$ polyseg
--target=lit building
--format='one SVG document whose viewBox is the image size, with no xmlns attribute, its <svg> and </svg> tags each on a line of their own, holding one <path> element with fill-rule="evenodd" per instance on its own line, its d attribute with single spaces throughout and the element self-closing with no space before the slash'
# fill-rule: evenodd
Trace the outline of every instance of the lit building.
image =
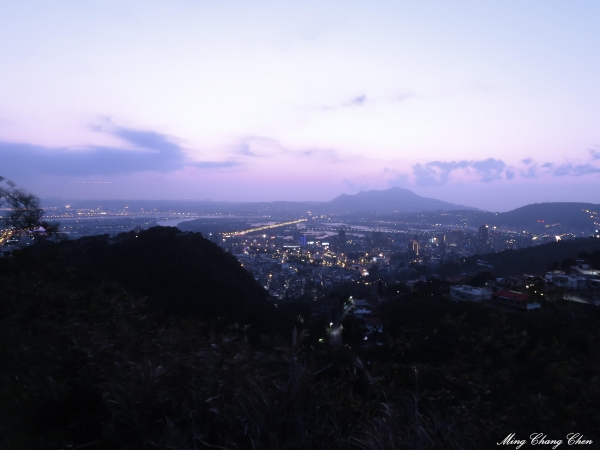
<svg viewBox="0 0 600 450">
<path fill-rule="evenodd" d="M 489 233 L 488 229 L 488 225 L 484 224 L 479 227 L 478 232 L 478 244 L 483 246 L 484 245 L 488 243 Z"/>
<path fill-rule="evenodd" d="M 415 254 L 417 257 L 419 254 L 419 242 L 416 240 L 412 240 L 411 243 L 411 249 Z"/>
</svg>

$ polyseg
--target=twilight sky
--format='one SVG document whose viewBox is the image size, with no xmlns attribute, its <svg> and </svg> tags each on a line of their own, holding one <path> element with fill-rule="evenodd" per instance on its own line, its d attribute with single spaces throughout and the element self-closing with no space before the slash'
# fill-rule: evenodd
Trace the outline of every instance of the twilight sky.
<svg viewBox="0 0 600 450">
<path fill-rule="evenodd" d="M 529 203 L 551 201 L 584 201 L 600 203 L 600 4 L 597 0 L 461 1 L 323 1 L 131 0 L 23 0 L 0 2 L 0 174 L 43 198 L 204 199 L 242 201 L 299 200 L 328 200 L 340 194 L 399 186 L 427 196 L 499 212 Z"/>
</svg>

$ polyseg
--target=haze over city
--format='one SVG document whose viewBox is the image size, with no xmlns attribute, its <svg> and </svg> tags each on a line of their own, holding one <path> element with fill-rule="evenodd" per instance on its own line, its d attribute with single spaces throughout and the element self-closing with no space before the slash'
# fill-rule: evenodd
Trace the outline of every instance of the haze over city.
<svg viewBox="0 0 600 450">
<path fill-rule="evenodd" d="M 483 4 L 472 2 L 305 2 L 285 5 L 277 2 L 117 1 L 55 2 L 4 2 L 0 7 L 0 59 L 5 70 L 0 71 L 0 156 L 2 175 L 43 198 L 88 199 L 211 199 L 220 201 L 329 200 L 341 194 L 400 186 L 424 196 L 493 211 L 505 211 L 530 203 L 553 201 L 598 202 L 600 94 L 597 79 L 600 68 L 600 42 L 597 35 L 598 2 L 510 1 Z"/>
</svg>

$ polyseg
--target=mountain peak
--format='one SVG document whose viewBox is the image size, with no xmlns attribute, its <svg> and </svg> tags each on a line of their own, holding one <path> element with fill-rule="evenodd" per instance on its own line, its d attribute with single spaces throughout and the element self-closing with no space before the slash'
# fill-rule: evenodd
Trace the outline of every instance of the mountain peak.
<svg viewBox="0 0 600 450">
<path fill-rule="evenodd" d="M 343 194 L 328 202 L 328 212 L 336 214 L 352 213 L 359 211 L 375 211 L 378 213 L 391 213 L 395 212 L 406 213 L 426 211 L 447 210 L 472 210 L 477 209 L 430 198 L 422 197 L 408 189 L 395 186 L 384 190 L 375 190 L 361 191 L 354 195 Z"/>
</svg>

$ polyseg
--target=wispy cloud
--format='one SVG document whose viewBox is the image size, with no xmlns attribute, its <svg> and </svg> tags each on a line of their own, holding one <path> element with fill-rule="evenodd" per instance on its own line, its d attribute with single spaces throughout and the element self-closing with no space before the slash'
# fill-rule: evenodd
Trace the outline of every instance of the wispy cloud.
<svg viewBox="0 0 600 450">
<path fill-rule="evenodd" d="M 201 169 L 213 169 L 228 168 L 238 166 L 242 164 L 236 161 L 235 161 L 202 161 L 194 163 L 190 165 Z"/>
<path fill-rule="evenodd" d="M 481 177 L 481 181 L 487 182 L 502 179 L 504 174 L 507 179 L 511 179 L 514 175 L 513 171 L 509 169 L 507 173 L 507 165 L 502 160 L 491 158 L 484 160 L 470 162 L 470 167 Z"/>
<path fill-rule="evenodd" d="M 335 150 L 314 148 L 312 149 L 308 149 L 296 152 L 292 152 L 292 154 L 296 154 L 302 157 L 307 158 L 314 158 L 318 159 L 323 160 L 330 164 L 335 163 L 340 163 L 344 161 Z"/>
<path fill-rule="evenodd" d="M 7 173 L 22 175 L 42 174 L 46 175 L 69 176 L 117 175 L 148 171 L 166 173 L 178 170 L 188 166 L 204 169 L 214 169 L 230 167 L 240 164 L 235 161 L 193 161 L 189 160 L 183 147 L 172 137 L 157 132 L 116 126 L 109 121 L 99 125 L 92 125 L 91 129 L 98 132 L 107 133 L 119 138 L 134 146 L 135 150 L 109 146 L 99 146 L 93 145 L 81 148 L 59 147 L 49 147 L 24 143 L 0 142 L 0 158 L 3 163 L 3 169 Z"/>
<path fill-rule="evenodd" d="M 412 94 L 406 94 L 400 95 L 394 100 L 397 102 L 402 102 L 414 97 L 415 97 L 415 95 L 411 93 Z"/>
<path fill-rule="evenodd" d="M 366 94 L 364 95 L 358 96 L 353 99 L 348 106 L 361 106 L 365 103 L 366 99 Z"/>
<path fill-rule="evenodd" d="M 415 164 L 413 167 L 413 176 L 414 174 L 416 184 L 420 186 L 440 186 L 448 182 L 451 173 L 455 170 L 466 167 L 469 163 L 465 161 L 458 162 L 454 161 L 448 162 L 434 161 L 422 164 Z"/>
<path fill-rule="evenodd" d="M 413 165 L 413 177 L 416 184 L 424 187 L 441 186 L 451 181 L 453 177 L 458 177 L 457 171 L 462 170 L 461 175 L 475 175 L 479 181 L 487 183 L 498 180 L 512 180 L 517 176 L 529 179 L 534 179 L 542 176 L 563 177 L 577 177 L 600 174 L 600 168 L 596 162 L 600 159 L 600 150 L 590 150 L 592 158 L 586 162 L 576 163 L 571 162 L 559 163 L 551 162 L 539 163 L 532 158 L 521 159 L 521 164 L 514 167 L 507 165 L 502 159 L 489 158 L 482 160 L 434 161 Z M 389 183 L 394 183 L 396 179 L 391 179 Z M 390 171 L 389 175 L 394 174 Z"/>
<path fill-rule="evenodd" d="M 600 174 L 600 167 L 597 162 L 600 160 L 600 147 L 596 145 L 597 149 L 588 149 L 589 153 L 591 157 L 588 161 L 578 162 L 569 161 L 561 163 L 551 162 L 545 162 L 538 167 L 543 170 L 541 174 L 557 177 L 568 177 L 566 176 L 578 177 L 590 175 Z M 535 162 L 531 162 L 530 173 L 533 169 L 537 170 L 537 165 Z"/>
<path fill-rule="evenodd" d="M 518 173 L 521 177 L 532 179 L 538 177 L 538 167 L 537 163 L 535 163 L 533 159 L 529 157 L 522 160 L 521 159 L 521 163 L 526 166 L 526 167 L 519 170 Z"/>
<path fill-rule="evenodd" d="M 538 168 L 537 164 L 531 164 L 526 168 L 522 170 L 519 171 L 520 176 L 524 177 L 525 178 L 533 179 L 538 177 Z"/>
<path fill-rule="evenodd" d="M 317 110 L 334 111 L 350 108 L 364 107 L 367 104 L 394 103 L 404 102 L 417 96 L 413 91 L 407 91 L 406 93 L 402 93 L 394 96 L 382 98 L 377 98 L 369 97 L 365 94 L 358 95 L 344 102 L 334 105 L 324 106 L 317 108 Z"/>
<path fill-rule="evenodd" d="M 269 158 L 271 159 L 280 157 L 295 158 L 313 158 L 327 161 L 329 163 L 343 162 L 336 151 L 331 149 L 312 148 L 302 149 L 289 149 L 283 146 L 279 140 L 266 137 L 254 137 L 243 138 L 240 143 L 234 146 L 234 154 L 241 155 L 253 158 Z"/>
<path fill-rule="evenodd" d="M 365 105 L 368 101 L 366 94 L 362 94 L 354 97 L 347 101 L 346 102 L 331 106 L 323 106 L 317 109 L 321 110 L 330 111 L 334 111 L 342 109 L 349 108 L 361 107 Z"/>
<path fill-rule="evenodd" d="M 547 169 L 547 173 L 557 177 L 573 176 L 576 177 L 593 174 L 600 174 L 600 167 L 595 166 L 590 163 L 579 164 L 565 163 L 559 165 L 551 163 L 547 163 L 541 166 L 546 169 Z"/>
<path fill-rule="evenodd" d="M 247 156 L 264 158 L 286 153 L 287 151 L 278 140 L 272 138 L 256 136 L 252 136 L 242 139 L 241 142 L 236 146 L 238 151 L 234 152 Z"/>
<path fill-rule="evenodd" d="M 368 185 L 363 184 L 359 184 L 347 179 L 343 179 L 343 184 L 349 188 L 351 192 L 357 192 L 367 190 L 369 189 Z"/>
<path fill-rule="evenodd" d="M 388 180 L 388 185 L 394 187 L 394 186 L 403 187 L 407 186 L 409 179 L 409 175 L 391 168 L 385 167 L 383 171 L 384 176 L 390 176 L 394 177 Z"/>
<path fill-rule="evenodd" d="M 501 179 L 512 179 L 514 176 L 514 169 L 509 167 L 502 160 L 491 158 L 482 160 L 443 161 L 433 161 L 421 164 L 415 164 L 413 167 L 413 174 L 417 185 L 425 187 L 430 186 L 440 186 L 446 184 L 450 179 L 452 173 L 460 169 L 465 169 L 477 175 L 482 182 L 489 182 Z"/>
</svg>

